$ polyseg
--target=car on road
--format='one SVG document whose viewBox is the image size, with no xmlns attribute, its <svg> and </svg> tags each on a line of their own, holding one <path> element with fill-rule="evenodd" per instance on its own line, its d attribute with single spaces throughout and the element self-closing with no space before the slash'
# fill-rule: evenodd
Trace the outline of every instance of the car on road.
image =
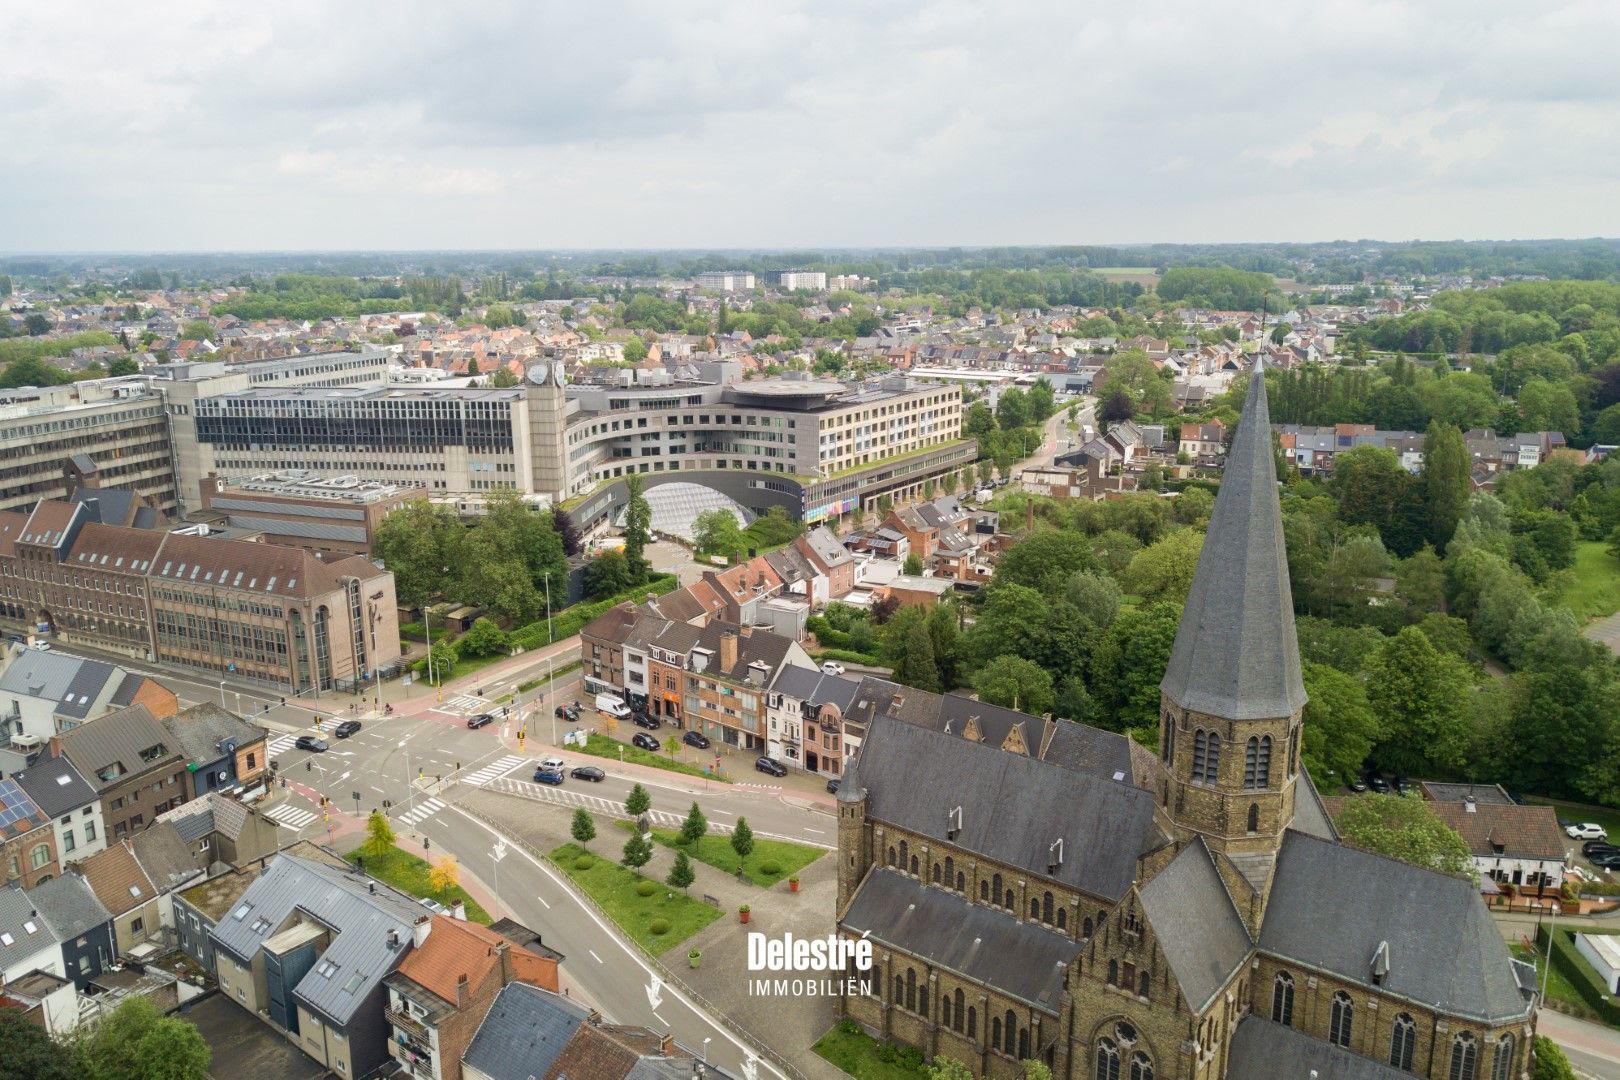
<svg viewBox="0 0 1620 1080">
<path fill-rule="evenodd" d="M 1574 839 L 1588 840 L 1595 839 L 1607 839 L 1606 829 L 1595 823 L 1571 823 L 1565 830 L 1567 836 Z"/>
<path fill-rule="evenodd" d="M 826 788 L 828 792 L 836 795 L 840 786 L 840 778 L 832 778 L 827 781 Z"/>
<path fill-rule="evenodd" d="M 712 744 L 710 738 L 695 730 L 685 731 L 680 740 L 688 746 L 700 749 L 708 749 Z"/>
<path fill-rule="evenodd" d="M 575 723 L 579 722 L 581 713 L 580 707 L 577 703 L 570 706 L 558 706 L 554 711 L 554 716 L 558 719 L 562 719 L 569 723 Z"/>
<path fill-rule="evenodd" d="M 660 741 L 656 738 L 643 732 L 636 732 L 632 739 L 632 744 L 637 747 L 652 751 L 656 751 L 660 749 Z"/>
<path fill-rule="evenodd" d="M 533 776 L 533 782 L 551 785 L 562 785 L 564 781 L 564 773 L 558 769 L 537 768 Z"/>
<path fill-rule="evenodd" d="M 777 777 L 785 777 L 788 773 L 786 767 L 774 759 L 767 756 L 762 756 L 756 759 L 755 770 Z"/>
<path fill-rule="evenodd" d="M 334 730 L 334 736 L 339 739 L 345 739 L 358 732 L 362 729 L 362 723 L 357 720 L 347 720 L 338 724 Z"/>
<path fill-rule="evenodd" d="M 310 735 L 301 735 L 295 741 L 295 748 L 315 752 L 324 752 L 329 749 L 329 744 L 317 737 Z"/>
<path fill-rule="evenodd" d="M 470 729 L 477 729 L 491 724 L 495 719 L 494 715 L 486 712 L 469 717 L 466 727 Z"/>
<path fill-rule="evenodd" d="M 644 713 L 637 713 L 633 715 L 632 720 L 636 726 L 650 730 L 657 730 L 661 727 L 661 723 L 659 719 Z"/>
<path fill-rule="evenodd" d="M 569 774 L 571 778 L 592 782 L 602 782 L 605 778 L 605 773 L 602 769 L 592 766 L 581 766 L 571 770 Z"/>
<path fill-rule="evenodd" d="M 825 661 L 819 666 L 822 674 L 834 676 L 840 676 L 845 674 L 846 670 L 845 666 L 835 661 Z"/>
<path fill-rule="evenodd" d="M 566 764 L 564 760 L 558 757 L 548 757 L 538 762 L 537 768 L 556 771 L 562 771 L 566 769 Z"/>
</svg>

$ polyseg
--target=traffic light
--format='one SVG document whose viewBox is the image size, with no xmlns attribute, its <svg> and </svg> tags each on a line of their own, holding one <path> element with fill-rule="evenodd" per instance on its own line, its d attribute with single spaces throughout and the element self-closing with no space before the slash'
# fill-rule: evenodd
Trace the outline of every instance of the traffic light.
<svg viewBox="0 0 1620 1080">
<path fill-rule="evenodd" d="M 424 836 L 423 840 L 424 854 L 430 849 L 430 838 Z"/>
</svg>

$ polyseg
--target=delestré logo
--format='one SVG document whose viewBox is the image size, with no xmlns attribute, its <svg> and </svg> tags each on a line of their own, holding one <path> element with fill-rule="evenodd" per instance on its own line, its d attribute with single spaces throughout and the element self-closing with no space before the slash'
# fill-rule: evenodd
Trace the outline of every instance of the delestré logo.
<svg viewBox="0 0 1620 1080">
<path fill-rule="evenodd" d="M 747 965 L 750 972 L 781 973 L 783 977 L 749 979 L 749 996 L 832 997 L 866 993 L 873 961 L 872 945 L 864 935 L 858 939 L 841 938 L 831 934 L 818 938 L 803 938 L 789 933 L 776 937 L 750 931 L 747 942 Z"/>
</svg>

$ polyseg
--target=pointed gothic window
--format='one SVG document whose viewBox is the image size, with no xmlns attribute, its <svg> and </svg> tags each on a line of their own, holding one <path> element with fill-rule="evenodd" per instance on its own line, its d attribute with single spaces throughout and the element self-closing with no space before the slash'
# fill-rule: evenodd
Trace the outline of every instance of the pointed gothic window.
<svg viewBox="0 0 1620 1080">
<path fill-rule="evenodd" d="M 1260 737 L 1257 766 L 1256 788 L 1263 789 L 1269 787 L 1269 768 L 1272 749 L 1272 740 L 1270 735 Z"/>
<path fill-rule="evenodd" d="M 941 884 L 941 864 L 935 863 L 932 868 L 932 883 L 937 884 Z"/>
<path fill-rule="evenodd" d="M 1049 924 L 1053 922 L 1054 894 L 1047 890 L 1043 895 L 1042 904 L 1041 920 Z"/>
<path fill-rule="evenodd" d="M 1514 1039 L 1510 1033 L 1502 1036 L 1498 1044 L 1493 1065 L 1492 1080 L 1510 1080 L 1514 1046 Z"/>
<path fill-rule="evenodd" d="M 1200 729 L 1195 732 L 1191 775 L 1193 780 L 1206 780 L 1207 743 L 1208 735 L 1204 730 Z"/>
<path fill-rule="evenodd" d="M 1081 936 L 1082 940 L 1089 940 L 1092 935 L 1092 923 L 1090 917 L 1084 917 L 1082 925 Z"/>
<path fill-rule="evenodd" d="M 967 1026 L 966 1035 L 970 1038 L 976 1038 L 976 1007 L 970 1006 L 967 1011 Z"/>
<path fill-rule="evenodd" d="M 1291 975 L 1285 972 L 1277 975 L 1274 985 L 1272 1020 L 1277 1023 L 1291 1027 L 1294 999 L 1294 981 Z"/>
<path fill-rule="evenodd" d="M 1001 1050 L 1001 1021 L 999 1017 L 992 1017 L 991 1026 L 991 1048 L 995 1050 Z"/>
<path fill-rule="evenodd" d="M 1144 1052 L 1134 1052 L 1131 1058 L 1130 1080 L 1154 1080 L 1154 1074 L 1151 1061 Z"/>
<path fill-rule="evenodd" d="M 1095 1080 L 1120 1080 L 1120 1056 L 1117 1046 L 1111 1040 L 1104 1038 L 1099 1041 L 1096 1054 Z"/>
<path fill-rule="evenodd" d="M 1066 929 L 1066 909 L 1059 907 L 1056 913 L 1056 924 L 1059 929 Z"/>
<path fill-rule="evenodd" d="M 1415 1047 L 1415 1022 L 1409 1014 L 1402 1012 L 1397 1015 L 1393 1023 L 1389 1064 L 1399 1069 L 1411 1071 Z"/>
<path fill-rule="evenodd" d="M 1114 959 L 1110 959 L 1108 963 L 1107 974 L 1107 984 L 1118 986 L 1118 962 Z"/>
<path fill-rule="evenodd" d="M 964 991 L 959 988 L 954 992 L 953 999 L 954 1008 L 951 1014 L 953 1029 L 962 1033 L 965 1021 L 964 1012 L 965 998 Z"/>
<path fill-rule="evenodd" d="M 1353 1024 L 1353 1005 L 1351 999 L 1347 993 L 1340 991 L 1333 995 L 1330 1022 L 1329 1041 L 1334 1044 L 1348 1048 L 1351 1043 Z"/>
<path fill-rule="evenodd" d="M 1478 1054 L 1477 1041 L 1472 1033 L 1464 1032 L 1458 1034 L 1453 1041 L 1449 1074 L 1449 1080 L 1475 1080 Z"/>
</svg>

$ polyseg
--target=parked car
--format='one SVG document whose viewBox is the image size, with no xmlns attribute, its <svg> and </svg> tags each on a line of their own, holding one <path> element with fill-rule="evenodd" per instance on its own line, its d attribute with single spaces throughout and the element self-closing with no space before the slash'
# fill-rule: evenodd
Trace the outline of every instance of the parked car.
<svg viewBox="0 0 1620 1080">
<path fill-rule="evenodd" d="M 658 718 L 642 713 L 635 713 L 632 718 L 632 722 L 639 727 L 650 730 L 657 730 L 661 727 L 661 723 Z"/>
<path fill-rule="evenodd" d="M 317 737 L 309 735 L 301 735 L 295 741 L 295 748 L 315 752 L 324 752 L 329 749 L 329 745 L 323 740 Z"/>
<path fill-rule="evenodd" d="M 1600 825 L 1588 822 L 1572 824 L 1565 828 L 1566 835 L 1574 839 L 1588 840 L 1593 839 L 1607 839 L 1607 831 Z"/>
<path fill-rule="evenodd" d="M 632 739 L 632 744 L 637 747 L 652 751 L 658 751 L 661 745 L 658 739 L 644 732 L 636 732 Z"/>
<path fill-rule="evenodd" d="M 689 746 L 700 749 L 708 749 L 712 744 L 710 738 L 695 730 L 688 730 L 682 736 L 682 742 Z"/>
<path fill-rule="evenodd" d="M 827 781 L 826 790 L 830 793 L 837 794 L 840 786 L 840 778 L 832 778 Z"/>
<path fill-rule="evenodd" d="M 837 662 L 829 660 L 824 662 L 820 665 L 820 669 L 823 674 L 835 676 L 840 676 L 845 674 L 846 670 L 845 666 Z"/>
<path fill-rule="evenodd" d="M 1620 870 L 1620 852 L 1602 854 L 1594 857 L 1590 860 L 1594 866 L 1608 871 Z"/>
<path fill-rule="evenodd" d="M 564 781 L 564 773 L 560 770 L 555 769 L 537 768 L 533 776 L 534 782 L 552 785 L 562 785 Z"/>
<path fill-rule="evenodd" d="M 469 718 L 466 726 L 470 729 L 476 729 L 492 724 L 495 718 L 493 714 L 489 713 L 481 713 Z"/>
<path fill-rule="evenodd" d="M 334 736 L 339 739 L 345 739 L 362 729 L 362 723 L 357 720 L 347 720 L 338 724 L 334 730 Z"/>
<path fill-rule="evenodd" d="M 1526 805 L 1526 801 L 1522 793 L 1514 789 L 1504 789 L 1507 796 L 1512 802 L 1518 805 Z"/>
<path fill-rule="evenodd" d="M 1365 793 L 1368 789 L 1367 783 L 1363 780 L 1358 778 L 1349 785 L 1351 791 L 1357 793 Z"/>
<path fill-rule="evenodd" d="M 592 766 L 581 766 L 571 770 L 569 774 L 572 778 L 592 782 L 602 782 L 605 778 L 605 773 L 602 769 Z"/>
<path fill-rule="evenodd" d="M 1590 840 L 1583 844 L 1581 852 L 1589 858 L 1601 854 L 1612 852 L 1620 852 L 1620 847 L 1603 840 Z"/>
<path fill-rule="evenodd" d="M 580 721 L 581 710 L 579 704 L 575 703 L 574 705 L 568 706 L 559 706 L 554 710 L 554 714 L 557 719 L 562 719 L 569 723 L 576 723 Z"/>
<path fill-rule="evenodd" d="M 1407 778 L 1398 775 L 1393 782 L 1393 787 L 1395 792 L 1400 795 L 1407 794 L 1411 786 Z"/>
<path fill-rule="evenodd" d="M 761 756 L 756 761 L 755 766 L 756 770 L 777 777 L 785 777 L 787 773 L 787 768 L 779 762 L 767 756 Z"/>
</svg>

